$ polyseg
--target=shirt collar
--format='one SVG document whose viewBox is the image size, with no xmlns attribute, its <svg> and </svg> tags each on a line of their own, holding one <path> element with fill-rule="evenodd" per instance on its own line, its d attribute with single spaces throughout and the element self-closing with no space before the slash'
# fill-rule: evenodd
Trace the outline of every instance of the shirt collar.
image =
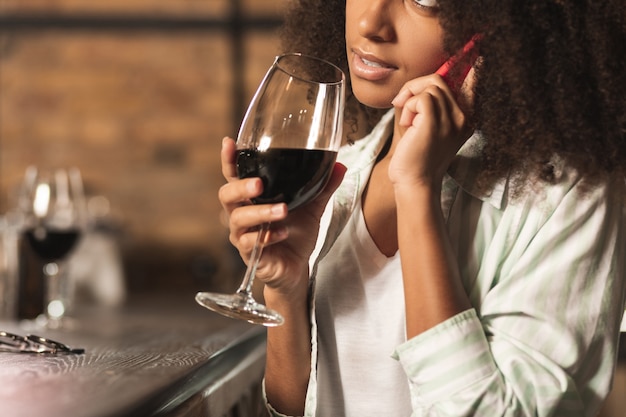
<svg viewBox="0 0 626 417">
<path fill-rule="evenodd" d="M 482 134 L 476 132 L 468 139 L 458 152 L 456 156 L 448 170 L 448 174 L 464 191 L 477 198 L 490 204 L 500 210 L 503 206 L 505 201 L 507 188 L 509 179 L 506 177 L 496 182 L 491 188 L 484 190 L 479 187 L 477 182 L 477 178 L 481 168 L 481 158 L 484 141 Z"/>
<path fill-rule="evenodd" d="M 483 135 L 477 132 L 470 137 L 460 149 L 448 170 L 448 174 L 459 187 L 472 196 L 490 204 L 500 211 L 503 207 L 507 194 L 508 178 L 504 178 L 495 183 L 490 189 L 483 190 L 478 187 L 477 178 L 481 168 L 481 158 L 484 141 Z M 382 117 L 380 121 L 364 140 L 357 141 L 354 145 L 350 146 L 352 158 L 348 157 L 343 163 L 360 171 L 365 166 L 371 166 L 388 138 L 393 132 L 394 109 L 391 109 Z"/>
</svg>

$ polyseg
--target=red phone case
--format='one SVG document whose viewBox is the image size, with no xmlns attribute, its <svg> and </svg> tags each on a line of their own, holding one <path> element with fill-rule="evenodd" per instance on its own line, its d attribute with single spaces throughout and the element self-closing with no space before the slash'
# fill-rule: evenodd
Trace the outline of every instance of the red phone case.
<svg viewBox="0 0 626 417">
<path fill-rule="evenodd" d="M 467 75 L 474 64 L 478 56 L 478 54 L 475 48 L 476 41 L 480 38 L 480 35 L 474 35 L 464 46 L 459 52 L 449 58 L 436 72 L 436 74 L 440 75 L 452 90 L 456 91 L 464 81 Z M 466 63 L 462 70 L 454 73 L 454 78 L 452 78 L 451 69 L 460 62 Z M 470 54 L 470 59 L 466 60 L 462 59 Z"/>
</svg>

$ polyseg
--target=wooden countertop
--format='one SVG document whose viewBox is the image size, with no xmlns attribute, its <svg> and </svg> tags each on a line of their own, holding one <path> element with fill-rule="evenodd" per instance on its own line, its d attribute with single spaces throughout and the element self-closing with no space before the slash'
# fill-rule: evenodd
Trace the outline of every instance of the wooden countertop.
<svg viewBox="0 0 626 417">
<path fill-rule="evenodd" d="M 85 353 L 80 355 L 53 355 L 23 354 L 0 352 L 0 414 L 7 417 L 113 417 L 165 415 L 180 408 L 194 398 L 200 398 L 206 403 L 201 406 L 219 416 L 225 413 L 251 384 L 258 384 L 262 375 L 265 351 L 265 329 L 261 327 L 222 317 L 195 304 L 192 294 L 181 296 L 144 297 L 130 302 L 124 308 L 113 310 L 95 307 L 83 309 L 77 312 L 71 328 L 60 330 L 45 330 L 35 329 L 16 322 L 0 321 L 0 329 L 23 335 L 31 333 L 50 338 L 73 347 L 85 348 Z"/>
</svg>

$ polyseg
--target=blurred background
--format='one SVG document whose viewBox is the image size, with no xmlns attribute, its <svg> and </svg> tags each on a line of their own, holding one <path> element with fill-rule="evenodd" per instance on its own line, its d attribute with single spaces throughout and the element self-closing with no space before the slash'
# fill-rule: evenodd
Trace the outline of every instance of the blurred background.
<svg viewBox="0 0 626 417">
<path fill-rule="evenodd" d="M 278 50 L 277 29 L 287 0 L 111 0 L 96 2 L 89 0 L 0 0 L 0 214 L 15 208 L 17 192 L 28 166 L 80 168 L 91 214 L 117 243 L 128 292 L 212 289 L 231 291 L 240 280 L 240 262 L 227 241 L 227 231 L 221 222 L 217 191 L 223 182 L 218 155 L 223 135 L 235 136 L 247 103 Z"/>
</svg>

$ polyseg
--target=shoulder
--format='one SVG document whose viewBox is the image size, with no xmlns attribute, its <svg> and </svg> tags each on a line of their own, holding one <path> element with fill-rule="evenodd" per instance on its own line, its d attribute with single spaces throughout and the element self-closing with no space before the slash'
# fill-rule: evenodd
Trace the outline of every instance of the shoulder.
<svg viewBox="0 0 626 417">
<path fill-rule="evenodd" d="M 623 217 L 625 212 L 624 201 L 626 197 L 626 178 L 620 174 L 607 174 L 601 177 L 590 180 L 575 168 L 569 167 L 556 161 L 548 167 L 554 171 L 554 180 L 550 183 L 538 180 L 532 181 L 527 181 L 523 184 L 511 188 L 508 195 L 509 203 L 513 205 L 530 205 L 548 212 L 553 212 L 564 206 L 572 206 L 579 210 L 585 207 L 594 207 L 598 210 L 606 210 L 619 214 Z"/>
</svg>

